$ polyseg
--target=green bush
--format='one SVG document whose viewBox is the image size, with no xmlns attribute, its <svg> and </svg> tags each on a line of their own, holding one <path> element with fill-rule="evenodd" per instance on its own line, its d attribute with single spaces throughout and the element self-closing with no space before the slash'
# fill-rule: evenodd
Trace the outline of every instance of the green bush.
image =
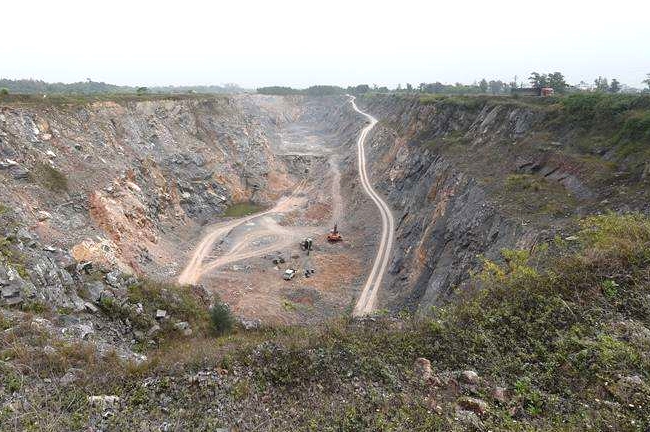
<svg viewBox="0 0 650 432">
<path fill-rule="evenodd" d="M 47 163 L 38 162 L 30 173 L 30 177 L 33 181 L 54 192 L 64 192 L 68 190 L 68 180 L 66 176 L 57 169 Z"/>
<path fill-rule="evenodd" d="M 618 122 L 621 120 L 618 116 L 629 111 L 637 109 L 650 109 L 650 97 L 630 94 L 612 94 L 596 92 L 594 93 L 578 93 L 567 96 L 561 99 L 561 104 L 566 112 L 573 120 L 595 125 L 603 122 L 607 125 Z"/>
<path fill-rule="evenodd" d="M 210 310 L 210 319 L 213 331 L 220 336 L 230 333 L 232 331 L 234 324 L 234 319 L 228 305 L 218 300 L 217 300 L 214 306 Z"/>
<path fill-rule="evenodd" d="M 9 94 L 9 90 L 6 88 L 0 88 L 0 96 L 4 96 Z"/>
<path fill-rule="evenodd" d="M 207 330 L 208 324 L 208 314 L 207 305 L 204 299 L 194 291 L 194 288 L 190 286 L 179 286 L 175 284 L 167 283 L 145 278 L 128 287 L 128 297 L 130 302 L 134 304 L 141 303 L 148 315 L 153 315 L 157 309 L 166 310 L 169 314 L 177 320 L 189 322 L 194 330 L 201 331 Z M 168 328 L 163 330 L 174 330 Z"/>
</svg>

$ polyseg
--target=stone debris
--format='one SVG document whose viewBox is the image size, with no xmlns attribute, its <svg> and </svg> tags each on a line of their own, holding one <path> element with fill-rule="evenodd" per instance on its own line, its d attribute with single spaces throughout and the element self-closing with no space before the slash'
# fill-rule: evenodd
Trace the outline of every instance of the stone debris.
<svg viewBox="0 0 650 432">
<path fill-rule="evenodd" d="M 455 416 L 455 420 L 471 429 L 468 430 L 484 431 L 485 427 L 478 416 L 474 412 L 465 410 L 459 408 L 456 411 Z"/>
<path fill-rule="evenodd" d="M 507 391 L 504 387 L 500 387 L 498 386 L 493 389 L 492 393 L 492 397 L 497 401 L 501 403 L 503 403 L 507 402 Z"/>
<path fill-rule="evenodd" d="M 129 189 L 135 192 L 139 192 L 138 193 L 142 192 L 142 189 L 136 184 L 130 181 L 127 181 L 126 184 Z"/>
<path fill-rule="evenodd" d="M 96 313 L 98 312 L 98 308 L 93 304 L 89 302 L 84 302 L 84 306 L 88 311 L 92 313 Z"/>
<path fill-rule="evenodd" d="M 161 320 L 167 318 L 167 311 L 162 309 L 157 309 L 155 314 L 155 318 L 158 320 Z"/>
<path fill-rule="evenodd" d="M 49 212 L 45 211 L 38 211 L 37 215 L 36 216 L 39 221 L 45 221 L 51 219 L 52 215 Z"/>
<path fill-rule="evenodd" d="M 14 284 L 10 285 L 2 286 L 1 293 L 2 299 L 5 305 L 10 306 L 14 306 L 19 304 L 23 302 L 23 298 L 20 287 L 19 285 Z"/>
<path fill-rule="evenodd" d="M 92 407 L 99 408 L 103 410 L 108 408 L 112 408 L 120 402 L 120 397 L 113 395 L 97 395 L 93 396 L 88 396 L 87 398 L 88 404 Z"/>
<path fill-rule="evenodd" d="M 465 396 L 460 398 L 459 398 L 457 402 L 460 407 L 464 409 L 472 412 L 480 416 L 486 415 L 488 411 L 488 406 L 487 402 L 477 398 Z"/>
<path fill-rule="evenodd" d="M 242 318 L 241 317 L 240 322 L 242 326 L 245 330 L 253 330 L 257 329 L 261 327 L 262 323 L 260 319 L 254 319 Z"/>
<path fill-rule="evenodd" d="M 474 371 L 470 370 L 466 370 L 461 373 L 461 380 L 466 383 L 471 384 L 478 384 L 479 382 L 479 375 Z"/>
<path fill-rule="evenodd" d="M 159 325 L 155 324 L 147 331 L 147 336 L 152 337 L 159 333 L 161 331 L 161 327 Z"/>
<path fill-rule="evenodd" d="M 80 261 L 76 266 L 76 270 L 80 273 L 84 272 L 88 273 L 92 268 L 94 264 L 90 261 Z"/>
<path fill-rule="evenodd" d="M 106 282 L 110 285 L 117 288 L 120 286 L 120 273 L 118 270 L 107 273 L 105 277 Z"/>
<path fill-rule="evenodd" d="M 184 321 L 182 322 L 178 322 L 174 324 L 174 328 L 179 331 L 185 336 L 191 336 L 192 334 L 192 330 L 189 323 Z"/>
<path fill-rule="evenodd" d="M 423 381 L 428 381 L 432 378 L 433 372 L 432 374 L 431 364 L 429 360 L 421 357 L 416 359 L 414 367 L 416 375 Z"/>
</svg>

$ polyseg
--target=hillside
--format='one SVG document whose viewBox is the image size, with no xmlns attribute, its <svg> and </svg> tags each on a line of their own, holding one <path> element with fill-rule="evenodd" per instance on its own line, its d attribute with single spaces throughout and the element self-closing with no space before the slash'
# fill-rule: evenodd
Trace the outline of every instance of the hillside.
<svg viewBox="0 0 650 432">
<path fill-rule="evenodd" d="M 644 96 L 575 95 L 559 98 L 459 97 L 366 94 L 356 102 L 379 120 L 365 144 L 370 180 L 389 205 L 396 220 L 395 245 L 375 315 L 355 320 L 349 316 L 374 259 L 381 222 L 374 206 L 358 183 L 356 138 L 364 123 L 344 96 L 83 96 L 37 99 L 15 95 L 0 102 L 0 279 L 2 290 L 0 309 L 0 430 L 133 430 L 286 430 L 602 430 L 643 431 L 650 427 L 650 337 L 649 100 Z M 343 232 L 343 243 L 326 243 L 325 236 L 334 223 Z M 309 235 L 316 245 L 312 251 L 301 250 L 298 242 Z M 190 286 L 176 284 L 187 269 L 193 270 Z M 294 279 L 283 280 L 283 272 L 292 266 L 300 270 Z"/>
<path fill-rule="evenodd" d="M 397 230 L 399 249 L 393 257 L 391 286 L 385 293 L 385 303 L 397 311 L 404 306 L 411 309 L 444 302 L 480 263 L 479 254 L 495 259 L 503 248 L 531 249 L 539 242 L 567 235 L 577 217 L 608 211 L 649 211 L 648 148 L 650 142 L 648 118 L 650 99 L 638 96 L 586 94 L 556 99 L 438 96 L 408 97 L 373 95 L 359 101 L 381 121 L 372 136 L 371 167 L 376 184 L 389 199 L 394 212 L 400 220 Z"/>
</svg>

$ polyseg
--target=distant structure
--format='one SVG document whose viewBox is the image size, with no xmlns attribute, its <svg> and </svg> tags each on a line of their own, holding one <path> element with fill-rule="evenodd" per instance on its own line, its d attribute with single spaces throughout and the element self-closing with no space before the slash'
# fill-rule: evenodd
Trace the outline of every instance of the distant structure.
<svg viewBox="0 0 650 432">
<path fill-rule="evenodd" d="M 554 89 L 550 87 L 545 87 L 541 88 L 541 95 L 542 97 L 551 96 L 554 94 Z"/>
<path fill-rule="evenodd" d="M 548 96 L 552 96 L 554 93 L 554 89 L 550 87 L 540 87 L 542 88 L 535 87 L 525 88 L 521 88 L 511 87 L 511 93 L 512 95 L 545 97 Z"/>
</svg>

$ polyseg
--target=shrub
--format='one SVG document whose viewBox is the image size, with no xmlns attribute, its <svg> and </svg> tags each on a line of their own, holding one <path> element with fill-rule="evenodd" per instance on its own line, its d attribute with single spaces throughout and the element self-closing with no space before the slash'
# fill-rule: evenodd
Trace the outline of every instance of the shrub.
<svg viewBox="0 0 650 432">
<path fill-rule="evenodd" d="M 579 93 L 573 94 L 561 99 L 561 103 L 567 114 L 571 116 L 573 120 L 580 121 L 590 124 L 609 124 L 620 121 L 619 115 L 637 109 L 646 109 L 650 108 L 650 97 L 644 96 L 625 94 L 610 94 L 595 92 L 597 93 Z"/>
<path fill-rule="evenodd" d="M 234 319 L 232 315 L 231 311 L 228 305 L 220 301 L 216 301 L 215 305 L 210 309 L 210 318 L 212 326 L 213 331 L 220 336 L 227 334 L 231 332 L 234 324 Z"/>
<path fill-rule="evenodd" d="M 9 94 L 9 90 L 6 88 L 0 88 L 0 96 L 4 96 Z"/>
<path fill-rule="evenodd" d="M 38 162 L 34 167 L 30 175 L 31 179 L 35 182 L 52 191 L 57 192 L 63 192 L 68 190 L 68 180 L 66 176 L 54 167 L 46 163 Z"/>
<path fill-rule="evenodd" d="M 173 317 L 178 320 L 189 322 L 194 330 L 202 331 L 207 330 L 208 324 L 208 316 L 207 305 L 205 301 L 201 296 L 197 294 L 191 286 L 180 286 L 172 284 L 145 278 L 128 287 L 128 297 L 131 304 L 142 303 L 147 314 L 151 316 L 155 313 L 156 309 L 161 309 L 165 310 Z M 173 329 L 165 329 L 173 332 Z"/>
</svg>

